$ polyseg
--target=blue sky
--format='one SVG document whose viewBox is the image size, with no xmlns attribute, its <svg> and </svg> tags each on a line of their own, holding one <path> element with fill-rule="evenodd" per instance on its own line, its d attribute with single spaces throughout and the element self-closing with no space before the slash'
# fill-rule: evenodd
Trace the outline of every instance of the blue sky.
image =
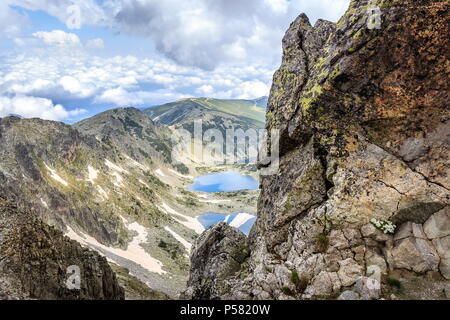
<svg viewBox="0 0 450 320">
<path fill-rule="evenodd" d="M 187 97 L 207 97 L 253 99 L 269 93 L 273 73 L 280 64 L 282 36 L 289 25 L 300 12 L 306 12 L 313 23 L 319 18 L 335 21 L 346 11 L 349 0 L 197 0 L 191 1 L 171 0 L 3 0 L 0 4 L 0 116 L 11 114 L 69 122 L 73 122 L 110 108 L 130 106 L 141 107 L 156 105 Z M 74 5 L 80 14 L 79 28 L 70 23 L 74 17 Z"/>
</svg>

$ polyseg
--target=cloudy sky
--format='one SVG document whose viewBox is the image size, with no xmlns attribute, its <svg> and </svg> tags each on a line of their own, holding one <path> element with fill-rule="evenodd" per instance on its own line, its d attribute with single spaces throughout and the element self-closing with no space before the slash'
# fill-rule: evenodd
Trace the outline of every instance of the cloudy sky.
<svg viewBox="0 0 450 320">
<path fill-rule="evenodd" d="M 142 107 L 156 105 L 187 97 L 204 97 L 253 99 L 269 93 L 273 73 L 280 64 L 282 35 L 298 14 L 305 11 L 313 24 L 319 18 L 337 21 L 347 8 L 349 0 L 125 0 L 0 0 L 0 115 L 17 114 L 26 117 L 40 117 L 46 119 L 73 122 L 110 108 L 128 106 Z"/>
</svg>

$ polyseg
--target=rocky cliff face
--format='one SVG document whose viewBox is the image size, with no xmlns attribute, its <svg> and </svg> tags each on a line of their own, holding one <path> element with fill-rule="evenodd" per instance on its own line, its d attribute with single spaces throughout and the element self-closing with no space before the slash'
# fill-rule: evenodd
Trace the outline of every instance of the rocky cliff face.
<svg viewBox="0 0 450 320">
<path fill-rule="evenodd" d="M 220 297 L 221 293 L 225 288 L 222 287 L 222 280 L 232 275 L 238 271 L 248 256 L 249 252 L 246 242 L 246 238 L 243 233 L 223 222 L 221 222 L 212 227 L 208 232 L 204 232 L 197 240 L 192 256 L 198 258 L 192 259 L 189 282 L 187 291 L 182 294 L 182 298 L 209 299 L 216 299 Z"/>
<path fill-rule="evenodd" d="M 117 212 L 122 212 L 147 217 L 148 222 L 153 223 L 165 218 L 152 203 L 147 203 L 145 209 L 136 203 L 135 191 L 147 195 L 149 199 L 158 188 L 158 183 L 153 183 L 154 177 L 143 173 L 150 170 L 127 157 L 121 148 L 125 143 L 110 144 L 98 140 L 92 135 L 84 135 L 72 127 L 62 123 L 37 119 L 21 119 L 13 117 L 0 118 L 0 183 L 0 193 L 10 200 L 27 209 L 39 212 L 44 222 L 56 226 L 62 230 L 66 230 L 66 226 L 83 230 L 105 244 L 123 246 L 130 237 Z M 127 181 L 126 173 L 131 173 L 133 186 L 128 186 L 128 194 L 119 194 Z M 143 185 L 138 182 L 138 177 L 151 186 L 155 185 L 154 191 L 147 189 L 142 191 Z"/>
<path fill-rule="evenodd" d="M 283 40 L 283 59 L 281 67 L 275 74 L 268 107 L 267 129 L 280 129 L 280 167 L 276 175 L 262 177 L 257 221 L 249 237 L 248 246 L 251 253 L 239 270 L 214 281 L 197 280 L 192 273 L 187 294 L 194 298 L 294 299 L 334 298 L 349 299 L 402 298 L 443 298 L 448 287 L 450 260 L 449 170 L 450 114 L 448 107 L 448 44 L 449 6 L 447 1 L 403 0 L 353 0 L 347 12 L 337 24 L 320 20 L 313 27 L 303 13 L 292 23 Z M 224 252 L 217 248 L 213 251 L 195 249 L 191 258 L 193 265 L 216 257 L 213 252 Z M 197 247 L 206 246 L 200 239 L 223 238 L 230 232 L 224 228 L 207 231 L 218 235 L 207 235 L 198 240 Z M 370 8 L 375 6 L 381 10 L 381 28 L 369 28 L 372 20 Z M 369 285 L 374 277 L 382 283 L 380 289 Z"/>
<path fill-rule="evenodd" d="M 124 299 L 124 291 L 119 285 L 115 275 L 104 257 L 88 249 L 82 247 L 75 241 L 69 239 L 56 229 L 45 224 L 32 212 L 27 212 L 19 210 L 16 205 L 0 197 L 0 299 Z M 66 284 L 71 274 L 67 272 L 67 268 L 74 265 L 80 268 L 80 288 L 70 289 Z"/>
<path fill-rule="evenodd" d="M 163 291 L 174 297 L 184 286 L 187 270 L 186 248 L 165 227 L 170 225 L 170 230 L 190 242 L 197 232 L 186 227 L 164 211 L 163 203 L 172 203 L 184 197 L 176 187 L 180 184 L 175 173 L 171 176 L 170 165 L 164 162 L 170 149 L 165 138 L 168 129 L 155 124 L 143 113 L 135 108 L 111 110 L 72 126 L 57 122 L 38 119 L 22 119 L 15 117 L 0 118 L 0 195 L 13 202 L 21 209 L 35 213 L 46 224 L 53 226 L 73 239 L 98 252 L 130 271 L 143 282 L 157 291 Z M 163 178 L 161 169 L 168 173 Z M 172 183 L 164 183 L 160 178 Z"/>
<path fill-rule="evenodd" d="M 160 161 L 167 162 L 171 162 L 171 131 L 165 126 L 155 123 L 142 112 L 135 108 L 120 108 L 109 110 L 74 124 L 74 128 L 78 129 L 81 133 L 95 136 L 99 140 L 105 143 L 110 148 L 116 148 L 133 159 L 143 163 Z"/>
</svg>

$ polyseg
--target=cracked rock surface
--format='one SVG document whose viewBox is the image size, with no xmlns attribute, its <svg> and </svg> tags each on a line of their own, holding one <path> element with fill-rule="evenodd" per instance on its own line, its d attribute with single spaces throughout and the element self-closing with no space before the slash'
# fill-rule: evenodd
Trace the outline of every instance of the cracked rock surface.
<svg viewBox="0 0 450 320">
<path fill-rule="evenodd" d="M 313 26 L 303 13 L 292 23 L 283 40 L 283 58 L 281 66 L 274 76 L 267 113 L 267 129 L 280 129 L 280 165 L 276 174 L 262 177 L 257 221 L 248 238 L 250 253 L 239 269 L 221 277 L 207 291 L 214 292 L 214 298 L 233 299 L 311 299 L 319 298 L 370 299 L 401 297 L 445 299 L 449 281 L 449 210 L 450 190 L 448 165 L 450 136 L 450 113 L 448 107 L 448 44 L 449 6 L 448 1 L 404 0 L 353 0 L 347 12 L 337 24 L 320 20 Z M 375 5 L 382 9 L 382 22 L 380 30 L 367 28 L 368 8 Z M 391 222 L 397 226 L 394 234 L 383 233 L 371 223 L 372 219 Z M 191 260 L 193 265 L 214 257 L 204 249 L 192 252 Z M 367 277 L 373 277 L 374 272 L 379 274 L 380 291 L 367 291 Z M 396 283 L 392 277 L 399 278 L 404 290 L 391 295 Z M 190 288 L 202 289 L 203 284 L 191 275 Z M 206 294 L 196 298 L 212 298 Z"/>
</svg>

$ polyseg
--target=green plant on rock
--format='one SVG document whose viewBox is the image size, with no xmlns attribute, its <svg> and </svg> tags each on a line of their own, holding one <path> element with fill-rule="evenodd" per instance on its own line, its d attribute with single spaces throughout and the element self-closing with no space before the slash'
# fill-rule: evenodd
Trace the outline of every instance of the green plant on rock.
<svg viewBox="0 0 450 320">
<path fill-rule="evenodd" d="M 352 38 L 356 40 L 357 39 L 361 37 L 363 30 L 365 30 L 365 28 L 362 28 L 360 29 L 354 34 Z"/>
<path fill-rule="evenodd" d="M 293 294 L 292 290 L 288 287 L 287 286 L 283 286 L 281 289 L 284 294 L 287 295 L 292 296 Z"/>
<path fill-rule="evenodd" d="M 273 269 L 272 268 L 268 266 L 264 266 L 266 272 L 271 273 L 273 272 Z"/>
<path fill-rule="evenodd" d="M 376 228 L 386 234 L 388 233 L 392 234 L 395 232 L 396 226 L 396 225 L 391 222 L 392 221 L 384 220 L 380 220 L 373 218 L 370 221 Z"/>
<path fill-rule="evenodd" d="M 313 105 L 313 104 L 317 102 L 319 94 L 320 96 L 323 90 L 322 87 L 317 82 L 308 92 L 304 93 L 302 98 L 300 98 L 300 104 L 304 115 L 308 113 L 308 111 Z"/>
<path fill-rule="evenodd" d="M 316 246 L 320 252 L 324 252 L 328 249 L 329 243 L 329 237 L 325 234 L 323 233 L 316 236 L 315 241 Z"/>
<path fill-rule="evenodd" d="M 385 279 L 385 280 L 391 287 L 395 287 L 399 289 L 401 288 L 401 281 L 393 277 L 386 276 Z"/>
<path fill-rule="evenodd" d="M 288 210 L 292 209 L 293 208 L 293 204 L 289 201 L 288 200 L 285 204 L 285 209 Z"/>
<path fill-rule="evenodd" d="M 308 285 L 309 281 L 309 279 L 308 278 L 303 276 L 301 278 L 298 274 L 297 270 L 296 269 L 292 269 L 291 272 L 290 280 L 295 286 L 297 291 L 304 291 Z"/>
<path fill-rule="evenodd" d="M 300 279 L 298 273 L 296 269 L 292 269 L 294 270 L 291 270 L 291 274 L 290 279 L 293 284 L 296 285 L 300 282 Z"/>
<path fill-rule="evenodd" d="M 324 63 L 325 65 L 326 59 L 322 57 L 321 58 L 320 57 L 318 61 L 314 66 L 314 68 L 318 69 L 323 67 Z"/>
<path fill-rule="evenodd" d="M 334 80 L 335 79 L 340 75 L 342 74 L 339 68 L 339 66 L 338 64 L 336 68 L 335 66 L 335 68 L 332 72 L 330 76 L 330 79 Z"/>
<path fill-rule="evenodd" d="M 309 283 L 309 279 L 306 277 L 301 277 L 299 280 L 299 281 L 297 285 L 297 290 L 302 291 L 304 291 L 307 287 Z"/>
</svg>

